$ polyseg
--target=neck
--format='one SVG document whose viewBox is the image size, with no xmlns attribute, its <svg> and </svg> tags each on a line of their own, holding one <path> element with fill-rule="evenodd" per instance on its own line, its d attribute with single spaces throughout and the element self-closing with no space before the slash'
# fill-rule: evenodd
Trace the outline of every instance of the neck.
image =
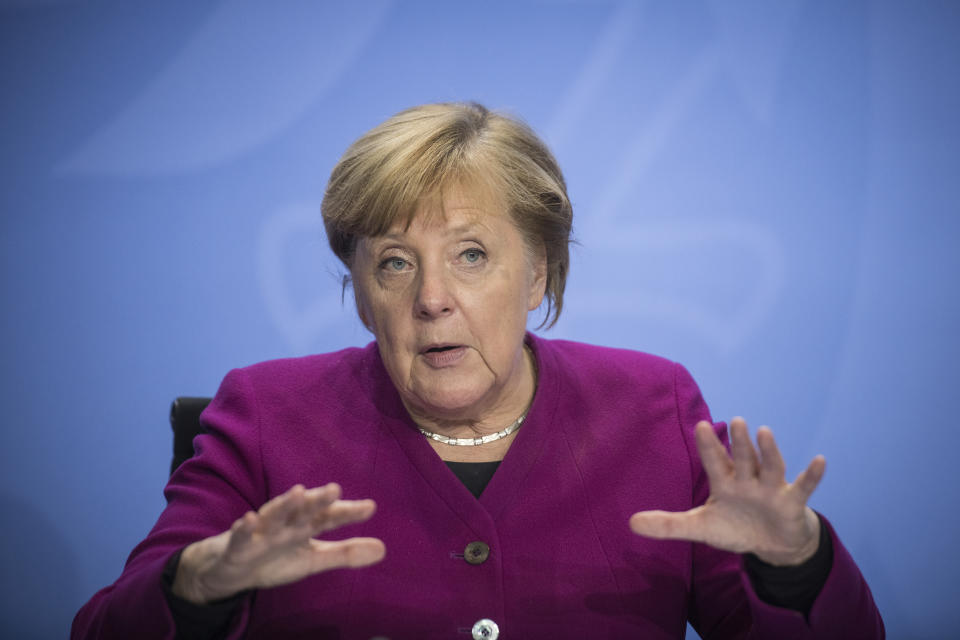
<svg viewBox="0 0 960 640">
<path fill-rule="evenodd" d="M 452 438 L 475 438 L 497 433 L 514 423 L 519 417 L 525 415 L 531 404 L 536 388 L 536 368 L 533 356 L 525 344 L 520 355 L 520 382 L 505 390 L 504 397 L 489 410 L 481 411 L 480 415 L 449 418 L 440 418 L 428 415 L 426 411 L 417 411 L 408 406 L 407 411 L 418 427 L 429 432 Z M 434 441 L 430 442 L 440 451 L 451 449 L 493 449 L 513 440 L 514 434 L 482 445 L 467 447 L 449 445 Z"/>
</svg>

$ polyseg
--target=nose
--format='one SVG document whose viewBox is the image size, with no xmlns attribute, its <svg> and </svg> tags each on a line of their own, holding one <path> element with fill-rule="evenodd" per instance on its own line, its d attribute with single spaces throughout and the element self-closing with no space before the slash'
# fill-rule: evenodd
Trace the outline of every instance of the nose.
<svg viewBox="0 0 960 640">
<path fill-rule="evenodd" d="M 443 317 L 451 314 L 454 309 L 454 298 L 446 275 L 441 268 L 430 268 L 422 267 L 419 273 L 418 285 L 414 307 L 415 315 L 422 319 L 431 319 Z"/>
</svg>

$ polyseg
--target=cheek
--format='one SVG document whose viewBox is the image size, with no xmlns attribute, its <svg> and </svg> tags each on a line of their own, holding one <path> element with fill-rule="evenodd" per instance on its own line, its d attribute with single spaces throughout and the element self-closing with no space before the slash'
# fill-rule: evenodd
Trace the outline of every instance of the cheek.
<svg viewBox="0 0 960 640">
<path fill-rule="evenodd" d="M 368 302 L 368 296 L 364 289 L 363 285 L 353 276 L 351 276 L 353 293 L 354 300 L 358 315 L 361 321 L 368 330 L 374 331 L 375 323 L 375 319 L 371 311 L 371 308 Z"/>
<path fill-rule="evenodd" d="M 394 350 L 406 342 L 404 337 L 409 328 L 405 321 L 404 302 L 396 296 L 390 295 L 375 291 L 372 295 L 366 291 L 361 291 L 358 297 L 358 311 L 365 326 L 372 332 L 379 343 Z"/>
<path fill-rule="evenodd" d="M 382 293 L 377 291 L 375 283 L 363 281 L 354 280 L 354 295 L 358 314 L 363 324 L 381 341 L 381 333 L 390 325 L 390 319 L 388 311 L 390 307 L 389 303 L 384 301 Z"/>
<path fill-rule="evenodd" d="M 527 316 L 529 312 L 530 291 L 525 274 L 521 272 L 503 281 L 495 294 L 482 301 L 482 305 L 486 326 L 493 328 L 498 340 L 506 342 L 511 341 L 519 327 L 526 327 Z"/>
</svg>

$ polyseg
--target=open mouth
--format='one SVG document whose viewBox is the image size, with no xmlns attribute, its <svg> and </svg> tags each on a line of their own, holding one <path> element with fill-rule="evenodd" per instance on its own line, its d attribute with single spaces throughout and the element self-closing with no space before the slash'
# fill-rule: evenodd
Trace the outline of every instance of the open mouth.
<svg viewBox="0 0 960 640">
<path fill-rule="evenodd" d="M 466 349 L 464 345 L 460 344 L 444 344 L 440 343 L 425 347 L 420 353 L 420 357 L 430 366 L 436 368 L 442 368 L 454 366 L 462 360 L 466 353 Z"/>
<path fill-rule="evenodd" d="M 452 350 L 458 347 L 454 345 L 449 345 L 445 346 L 441 346 L 428 348 L 425 353 L 438 353 Z"/>
</svg>

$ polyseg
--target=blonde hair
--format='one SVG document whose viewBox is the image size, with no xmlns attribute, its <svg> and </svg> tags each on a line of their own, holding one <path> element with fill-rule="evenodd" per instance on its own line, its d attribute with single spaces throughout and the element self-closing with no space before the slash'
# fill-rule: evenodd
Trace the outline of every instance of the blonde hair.
<svg viewBox="0 0 960 640">
<path fill-rule="evenodd" d="M 410 225 L 420 200 L 434 196 L 445 188 L 466 182 L 490 187 L 503 202 L 531 252 L 543 248 L 546 258 L 546 313 L 541 327 L 555 324 L 561 311 L 569 262 L 569 245 L 572 223 L 572 211 L 561 170 L 548 148 L 524 122 L 493 111 L 475 103 L 443 103 L 417 106 L 398 113 L 359 138 L 346 151 L 331 173 L 322 205 L 323 218 L 330 246 L 339 259 L 350 269 L 358 238 L 381 235 L 397 224 Z"/>
</svg>

